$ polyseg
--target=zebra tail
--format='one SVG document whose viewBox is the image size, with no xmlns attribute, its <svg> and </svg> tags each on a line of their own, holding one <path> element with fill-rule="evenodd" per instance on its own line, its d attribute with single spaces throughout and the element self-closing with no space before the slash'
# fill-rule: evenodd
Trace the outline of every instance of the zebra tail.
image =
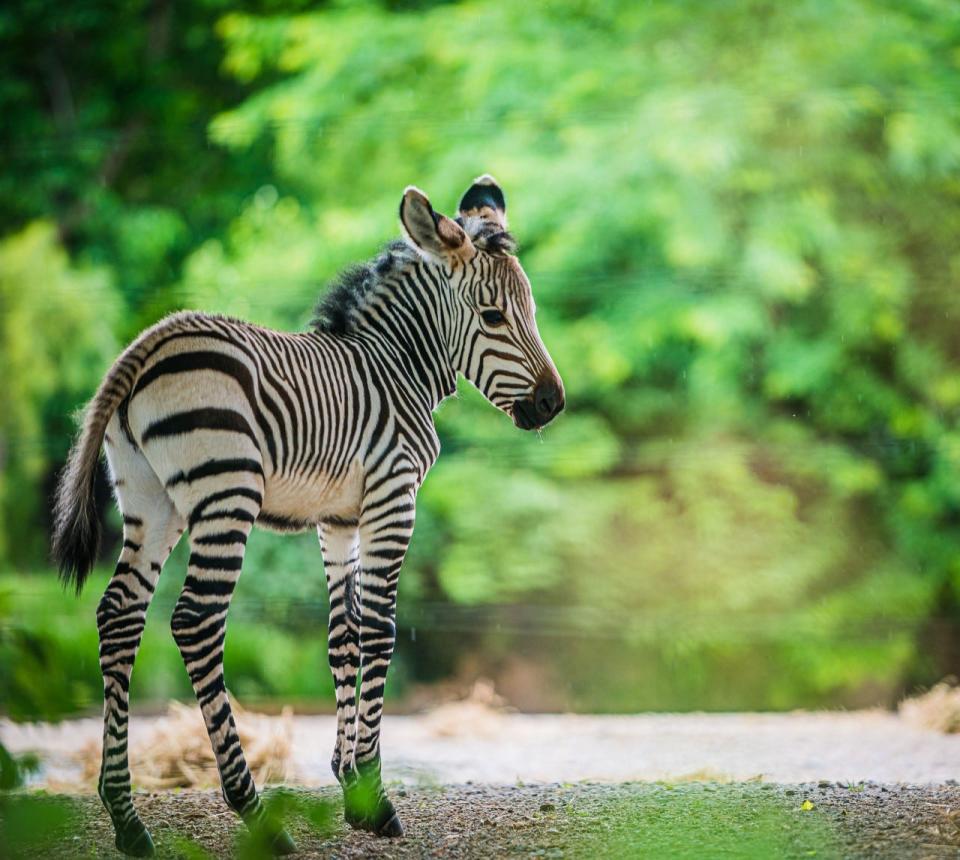
<svg viewBox="0 0 960 860">
<path fill-rule="evenodd" d="M 73 582 L 79 595 L 85 579 L 96 559 L 99 551 L 101 528 L 94 502 L 94 479 L 107 422 L 110 416 L 102 414 L 94 400 L 87 408 L 81 432 L 70 451 L 66 464 L 60 476 L 55 497 L 52 554 L 59 569 L 60 578 L 65 586 Z"/>
<path fill-rule="evenodd" d="M 58 567 L 60 580 L 66 586 L 73 584 L 78 594 L 98 557 L 101 534 L 101 526 L 96 509 L 94 496 L 95 476 L 107 426 L 115 411 L 132 390 L 142 366 L 145 353 L 157 338 L 190 315 L 174 314 L 145 332 L 124 351 L 104 378 L 96 394 L 86 408 L 81 431 L 69 453 L 66 464 L 60 475 L 55 495 L 51 552 Z"/>
<path fill-rule="evenodd" d="M 54 525 L 52 541 L 52 556 L 58 567 L 60 579 L 65 587 L 72 583 L 79 595 L 86 578 L 98 558 L 101 535 L 101 525 L 97 513 L 94 496 L 95 477 L 107 424 L 121 401 L 130 392 L 128 387 L 111 385 L 112 370 L 95 397 L 86 407 L 81 431 L 69 453 L 66 464 L 59 478 L 54 502 Z"/>
</svg>

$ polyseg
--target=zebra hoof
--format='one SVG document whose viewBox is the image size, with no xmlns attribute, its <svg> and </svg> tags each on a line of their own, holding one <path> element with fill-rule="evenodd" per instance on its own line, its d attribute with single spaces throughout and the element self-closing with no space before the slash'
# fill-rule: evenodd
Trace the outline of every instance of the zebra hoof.
<svg viewBox="0 0 960 860">
<path fill-rule="evenodd" d="M 282 828 L 271 838 L 269 847 L 273 856 L 286 856 L 296 853 L 297 849 L 293 839 L 285 829 Z"/>
<path fill-rule="evenodd" d="M 366 823 L 367 829 L 379 837 L 395 838 L 403 836 L 403 829 L 398 816 L 389 798 L 382 796 L 378 807 Z"/>
<path fill-rule="evenodd" d="M 394 838 L 398 838 L 404 836 L 404 830 L 397 814 L 395 812 L 389 819 L 378 828 L 377 835 L 381 837 Z"/>
<path fill-rule="evenodd" d="M 404 832 L 400 820 L 389 799 L 383 798 L 378 808 L 371 810 L 346 802 L 344 810 L 344 819 L 351 828 L 372 833 L 377 836 L 394 838 L 403 836 Z"/>
<path fill-rule="evenodd" d="M 136 857 L 151 857 L 155 855 L 155 846 L 149 833 L 141 823 L 137 822 L 140 827 L 134 826 L 117 832 L 115 842 L 116 848 L 125 855 Z"/>
</svg>

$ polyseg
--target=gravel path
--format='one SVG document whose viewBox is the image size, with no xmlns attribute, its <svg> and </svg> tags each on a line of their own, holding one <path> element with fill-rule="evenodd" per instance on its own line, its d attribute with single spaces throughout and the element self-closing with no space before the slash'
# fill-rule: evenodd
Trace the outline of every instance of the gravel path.
<svg viewBox="0 0 960 860">
<path fill-rule="evenodd" d="M 302 858 L 540 858 L 882 858 L 954 858 L 960 855 L 960 831 L 955 810 L 960 809 L 960 787 L 936 786 L 803 784 L 799 785 L 687 783 L 607 785 L 583 783 L 572 785 L 503 786 L 463 785 L 413 789 L 393 788 L 395 803 L 408 831 L 401 840 L 382 840 L 349 830 L 341 821 L 336 788 L 296 789 L 292 795 L 308 813 L 286 817 Z M 215 791 L 186 791 L 179 793 L 138 794 L 137 805 L 146 824 L 152 829 L 161 857 L 259 857 L 242 828 Z M 70 798 L 76 817 L 71 824 L 44 828 L 45 845 L 17 846 L 7 842 L 8 856 L 112 858 L 118 856 L 113 849 L 109 822 L 95 797 Z M 329 821 L 316 814 L 318 802 L 329 808 Z"/>
</svg>

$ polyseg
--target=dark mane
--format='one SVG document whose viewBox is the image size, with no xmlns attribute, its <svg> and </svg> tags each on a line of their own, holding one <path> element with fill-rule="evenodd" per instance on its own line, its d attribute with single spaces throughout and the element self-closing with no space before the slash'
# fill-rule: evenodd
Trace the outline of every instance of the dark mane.
<svg viewBox="0 0 960 860">
<path fill-rule="evenodd" d="M 379 280 L 417 258 L 416 252 L 402 240 L 396 240 L 386 245 L 374 260 L 350 266 L 343 270 L 329 286 L 316 305 L 311 325 L 314 331 L 341 335 L 351 331 L 351 318 L 354 311 L 364 306 L 372 289 Z M 464 226 L 477 248 L 495 255 L 516 254 L 517 243 L 512 235 L 497 225 L 475 218 L 463 219 L 457 217 L 457 222 Z"/>
<path fill-rule="evenodd" d="M 346 334 L 351 328 L 350 318 L 353 312 L 364 305 L 371 288 L 383 277 L 413 259 L 416 253 L 401 240 L 397 240 L 387 245 L 375 259 L 370 262 L 352 265 L 341 272 L 321 297 L 315 309 L 311 325 L 315 331 L 336 334 Z"/>
</svg>

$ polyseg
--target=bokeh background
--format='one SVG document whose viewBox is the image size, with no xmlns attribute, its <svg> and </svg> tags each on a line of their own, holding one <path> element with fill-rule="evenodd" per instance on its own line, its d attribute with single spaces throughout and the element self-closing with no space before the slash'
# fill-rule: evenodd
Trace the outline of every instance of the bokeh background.
<svg viewBox="0 0 960 860">
<path fill-rule="evenodd" d="M 960 38 L 960 6 L 951 0 L 753 0 L 749 2 L 396 2 L 25 0 L 0 8 L 0 381 L 0 708 L 20 718 L 96 711 L 101 698 L 94 611 L 119 546 L 119 521 L 103 485 L 99 496 L 109 527 L 101 565 L 81 599 L 62 593 L 47 559 L 50 493 L 73 434 L 75 415 L 124 343 L 167 312 L 186 307 L 228 313 L 270 326 L 303 329 L 324 286 L 343 265 L 370 257 L 398 232 L 396 209 L 405 184 L 424 187 L 439 210 L 450 212 L 474 176 L 489 171 L 500 180 L 538 304 L 540 328 L 566 383 L 568 412 L 540 436 L 519 433 L 467 386 L 436 414 L 444 452 L 420 493 L 417 530 L 401 581 L 398 642 L 387 709 L 410 708 L 432 692 L 486 677 L 519 709 L 607 712 L 885 705 L 960 668 Z M 227 684 L 242 701 L 333 708 L 325 655 L 326 591 L 315 536 L 282 537 L 254 534 L 228 626 Z M 134 705 L 193 696 L 167 625 L 186 568 L 182 547 L 165 568 L 132 681 Z"/>
</svg>

